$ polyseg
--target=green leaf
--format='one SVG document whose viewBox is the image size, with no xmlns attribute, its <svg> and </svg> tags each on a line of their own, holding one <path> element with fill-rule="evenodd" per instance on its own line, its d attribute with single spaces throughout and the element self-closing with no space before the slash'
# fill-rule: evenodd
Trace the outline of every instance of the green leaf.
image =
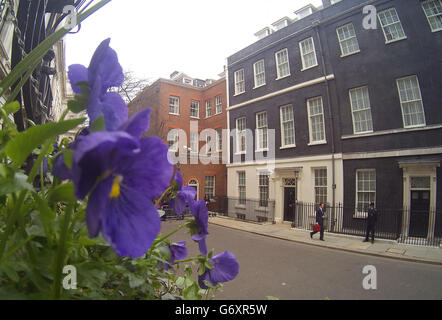
<svg viewBox="0 0 442 320">
<path fill-rule="evenodd" d="M 130 288 L 135 288 L 140 286 L 144 284 L 145 282 L 145 280 L 141 278 L 139 278 L 132 274 L 129 274 L 129 284 Z"/>
<path fill-rule="evenodd" d="M 3 267 L 0 267 L 0 272 L 5 274 L 9 279 L 16 283 L 18 283 L 20 279 L 17 273 L 13 268 L 5 266 L 1 266 Z"/>
<path fill-rule="evenodd" d="M 183 291 L 183 298 L 186 300 L 201 300 L 202 298 L 202 296 L 198 293 L 199 291 L 199 287 L 197 283 L 195 282 L 193 285 L 187 288 Z"/>
<path fill-rule="evenodd" d="M 65 149 L 63 152 L 63 157 L 65 165 L 70 169 L 72 169 L 73 155 L 73 151 L 69 149 Z"/>
<path fill-rule="evenodd" d="M 105 116 L 101 115 L 90 125 L 90 129 L 91 133 L 93 132 L 97 132 L 104 131 L 105 129 L 104 117 Z"/>
<path fill-rule="evenodd" d="M 74 96 L 74 100 L 69 100 L 67 104 L 69 110 L 74 113 L 79 113 L 85 110 L 86 110 L 89 101 L 90 93 L 89 87 L 87 82 L 82 81 L 75 84 L 75 85 L 79 87 L 82 93 Z"/>
<path fill-rule="evenodd" d="M 32 127 L 25 131 L 20 133 L 15 137 L 9 141 L 5 149 L 6 153 L 13 162 L 16 167 L 20 167 L 33 150 L 34 149 L 40 146 L 48 139 L 67 132 L 76 127 L 84 121 L 83 117 L 82 119 L 76 119 L 53 123 L 48 123 L 41 125 Z"/>
<path fill-rule="evenodd" d="M 0 176 L 0 195 L 6 195 L 12 193 L 18 192 L 24 190 L 33 190 L 33 187 L 26 181 L 28 177 L 22 173 L 16 172 L 13 177 L 4 177 Z"/>
<path fill-rule="evenodd" d="M 72 182 L 67 182 L 69 183 L 64 183 L 50 190 L 48 194 L 48 200 L 50 205 L 52 205 L 59 202 L 74 203 L 78 200 L 77 199 L 74 193 L 74 186 Z"/>
<path fill-rule="evenodd" d="M 2 107 L 2 108 L 6 114 L 6 115 L 13 114 L 20 110 L 20 106 L 19 102 L 15 101 L 10 103 Z"/>
</svg>

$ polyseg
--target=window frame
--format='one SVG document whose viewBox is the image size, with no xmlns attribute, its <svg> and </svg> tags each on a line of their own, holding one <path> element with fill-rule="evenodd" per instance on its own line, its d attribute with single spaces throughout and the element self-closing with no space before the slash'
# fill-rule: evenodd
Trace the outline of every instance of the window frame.
<svg viewBox="0 0 442 320">
<path fill-rule="evenodd" d="M 222 112 L 222 95 L 217 95 L 215 98 L 215 115 L 223 113 Z M 217 111 L 219 110 L 219 112 Z M 218 108 L 219 106 L 219 109 Z"/>
<path fill-rule="evenodd" d="M 178 115 L 180 114 L 179 110 L 180 112 L 180 97 L 171 95 L 169 95 L 169 114 L 174 115 Z M 174 104 L 174 108 L 175 106 L 177 111 L 177 113 L 172 113 L 171 110 L 171 100 L 172 98 L 176 98 L 177 104 L 176 106 Z"/>
<path fill-rule="evenodd" d="M 308 99 L 307 100 L 308 121 L 309 127 L 309 141 L 310 141 L 308 145 L 326 144 L 327 142 L 325 127 L 325 118 L 324 111 L 322 95 L 321 96 L 315 97 Z M 318 116 L 321 115 L 322 123 L 322 125 L 323 139 L 314 141 L 313 139 L 312 122 L 312 118 Z M 310 105 L 310 101 L 316 100 L 320 98 L 321 104 L 322 113 L 313 115 L 311 115 Z"/>
<path fill-rule="evenodd" d="M 396 79 L 397 92 L 398 94 L 401 107 L 402 118 L 403 122 L 403 127 L 407 129 L 410 128 L 424 127 L 426 126 L 426 122 L 425 111 L 423 103 L 422 95 L 419 82 L 417 75 L 412 75 L 410 76 L 404 77 Z M 410 125 L 406 125 L 405 121 L 404 104 L 407 103 L 413 102 L 417 102 L 419 101 L 420 102 L 420 106 L 422 113 L 423 123 L 421 124 Z M 420 99 L 416 100 L 409 100 L 404 102 L 401 97 L 399 85 L 399 81 L 409 79 L 410 79 L 412 78 L 416 79 L 417 89 L 417 91 L 419 94 Z"/>
<path fill-rule="evenodd" d="M 314 189 L 315 201 L 316 204 L 323 203 L 327 203 L 328 195 L 328 174 L 326 166 L 321 168 L 313 168 Z M 319 185 L 318 182 L 323 180 L 325 180 L 325 185 Z M 318 176 L 317 173 L 324 173 L 325 170 L 325 177 L 323 176 Z"/>
<path fill-rule="evenodd" d="M 356 54 L 360 52 L 360 49 L 356 33 L 353 23 L 349 23 L 336 28 L 336 31 L 341 52 L 341 58 L 346 57 L 351 55 Z M 354 39 L 355 39 L 356 43 L 358 49 L 354 51 L 346 53 L 344 53 L 343 48 L 343 43 L 351 40 Z M 339 30 L 351 26 L 352 29 L 354 34 L 354 35 L 347 38 L 343 39 L 340 38 Z"/>
<path fill-rule="evenodd" d="M 437 29 L 433 29 L 433 27 L 430 21 L 430 18 L 432 18 L 436 17 L 440 15 L 442 16 L 442 12 L 431 16 L 428 16 L 427 12 L 424 7 L 424 3 L 425 4 L 435 1 L 433 2 L 438 2 L 441 7 L 442 7 L 442 1 L 440 0 L 429 0 L 421 2 L 422 11 L 423 10 L 426 17 L 431 30 L 431 32 L 437 32 L 442 31 L 442 25 L 441 23 L 441 27 Z"/>
<path fill-rule="evenodd" d="M 246 132 L 247 126 L 246 117 L 241 117 L 236 119 L 235 118 L 236 138 L 236 154 L 245 154 L 247 149 Z M 239 125 L 238 125 L 243 119 L 244 121 L 244 129 L 240 130 L 238 130 Z M 242 138 L 244 138 L 244 148 L 243 150 L 241 149 L 242 145 Z"/>
<path fill-rule="evenodd" d="M 359 218 L 365 218 L 367 213 L 365 210 L 369 205 L 372 202 L 376 203 L 377 189 L 376 187 L 377 181 L 376 169 L 372 169 L 366 168 L 368 169 L 357 169 L 355 173 L 355 212 L 354 217 Z M 374 173 L 374 191 L 372 190 L 365 190 L 359 191 L 359 173 L 361 173 L 364 172 Z M 359 211 L 360 207 L 358 206 L 359 200 L 359 193 L 374 193 L 374 197 L 372 199 L 369 195 L 369 200 L 366 202 L 363 203 L 367 203 L 366 207 Z M 369 182 L 373 180 L 368 180 Z"/>
<path fill-rule="evenodd" d="M 208 118 L 212 116 L 212 109 L 211 100 L 209 99 L 205 101 L 206 105 L 206 118 Z M 208 112 L 209 111 L 211 112 Z"/>
<path fill-rule="evenodd" d="M 400 19 L 395 7 L 392 7 L 390 8 L 377 13 L 377 16 L 381 26 L 384 36 L 385 40 L 385 44 L 393 43 L 402 40 L 407 39 L 404 28 L 403 27 Z M 389 40 L 387 39 L 387 35 L 385 31 L 385 28 L 396 24 L 399 24 L 404 36 L 400 37 L 396 39 Z M 398 20 L 398 21 L 387 25 L 383 25 L 382 20 L 380 16 L 383 12 L 384 13 L 389 11 L 394 11 Z"/>
<path fill-rule="evenodd" d="M 257 152 L 268 151 L 268 119 L 266 110 L 261 112 L 257 112 L 255 117 L 256 121 L 256 129 L 255 133 L 256 139 L 256 150 Z M 260 126 L 259 123 L 259 116 L 261 115 L 265 115 L 265 126 Z M 264 131 L 261 135 L 261 130 L 265 130 Z M 264 147 L 264 141 L 266 145 Z M 261 138 L 262 136 L 262 140 L 261 142 Z M 262 146 L 261 144 L 262 141 Z"/>
<path fill-rule="evenodd" d="M 280 118 L 281 138 L 281 147 L 279 148 L 291 148 L 296 147 L 295 123 L 293 106 L 291 104 L 289 105 L 285 105 L 280 107 Z M 285 124 L 290 122 L 291 121 L 292 122 L 293 130 L 293 144 L 285 144 L 285 137 L 286 139 L 285 132 Z M 291 110 L 292 118 L 291 120 L 285 120 L 284 122 L 283 115 L 283 109 L 289 109 Z"/>
<path fill-rule="evenodd" d="M 246 177 L 246 171 L 237 171 L 238 177 L 238 203 L 239 205 L 243 205 L 245 206 L 247 201 L 247 197 L 246 190 L 247 190 L 246 186 L 247 182 Z M 241 177 L 242 173 L 244 175 L 243 180 Z M 243 195 L 245 197 L 242 197 L 242 193 Z M 244 182 L 244 184 L 241 183 Z"/>
<path fill-rule="evenodd" d="M 290 66 L 288 50 L 289 49 L 285 48 L 275 52 L 275 60 L 276 66 L 277 76 L 276 80 L 282 79 L 290 76 L 291 74 L 290 70 Z M 282 63 L 279 63 L 278 54 L 284 52 L 285 52 L 287 57 L 287 61 Z M 281 76 L 280 68 L 282 64 L 284 64 L 287 63 L 287 66 L 288 74 Z"/>
<path fill-rule="evenodd" d="M 268 206 L 269 199 L 270 193 L 270 177 L 268 172 L 259 172 L 258 179 L 258 185 L 259 203 L 259 207 L 267 208 Z M 266 195 L 266 199 L 261 198 L 264 195 Z M 262 179 L 262 177 L 266 177 L 266 180 Z M 266 184 L 262 184 L 262 182 L 266 182 Z"/>
<path fill-rule="evenodd" d="M 173 136 L 174 140 L 172 140 L 167 139 L 168 145 L 168 151 L 171 152 L 177 152 L 179 149 L 179 129 L 173 128 L 171 128 L 168 132 L 168 138 L 171 131 L 174 135 Z M 171 144 L 169 143 L 173 141 L 173 143 L 174 144 L 170 145 Z M 175 145 L 176 147 L 172 149 L 173 148 L 171 147 Z"/>
<path fill-rule="evenodd" d="M 241 95 L 239 94 L 245 93 L 245 75 L 244 68 L 243 68 L 234 72 L 234 82 L 235 88 L 234 92 L 235 92 L 234 96 Z M 242 79 L 239 79 L 239 75 L 242 74 Z M 242 91 L 237 90 L 240 88 Z"/>
<path fill-rule="evenodd" d="M 352 116 L 353 130 L 353 134 L 359 134 L 372 133 L 373 131 L 373 121 L 371 109 L 371 105 L 369 93 L 368 86 L 360 86 L 362 87 L 353 88 L 349 90 L 349 97 Z M 371 126 L 371 130 L 356 132 L 355 119 L 355 113 L 358 113 L 365 112 L 369 110 Z M 362 109 L 354 110 L 354 102 L 352 98 L 352 92 L 356 92 L 358 90 L 364 90 L 362 89 L 366 89 L 368 101 L 368 108 Z"/>
<path fill-rule="evenodd" d="M 254 89 L 261 87 L 266 85 L 265 72 L 265 64 L 264 59 L 261 59 L 253 64 L 254 76 Z M 258 64 L 262 64 L 262 72 L 258 73 L 257 72 L 257 66 Z M 263 82 L 260 84 L 258 84 L 258 76 L 262 76 L 263 78 Z"/>
<path fill-rule="evenodd" d="M 215 198 L 215 194 L 216 188 L 215 190 L 216 184 L 216 176 L 214 175 L 206 175 L 205 178 L 204 192 L 204 196 L 208 195 L 207 190 L 209 187 L 212 191 L 212 196 L 209 195 L 209 199 L 213 199 Z M 213 178 L 213 185 L 208 185 L 208 179 L 206 178 Z"/>
<path fill-rule="evenodd" d="M 299 42 L 299 46 L 302 64 L 302 67 L 301 71 L 304 71 L 315 67 L 318 66 L 318 62 L 316 52 L 313 36 L 310 37 L 305 39 Z M 311 42 L 313 50 L 309 52 L 305 53 L 303 52 L 303 48 L 302 44 L 310 40 L 311 40 Z M 306 64 L 305 56 L 312 54 L 313 53 L 314 54 L 314 58 L 315 62 L 313 65 L 307 67 Z"/>
<path fill-rule="evenodd" d="M 190 117 L 192 118 L 199 119 L 199 111 L 200 107 L 199 109 L 200 102 L 198 100 L 194 100 L 192 99 L 190 103 Z M 196 106 L 197 116 L 192 115 L 192 111 L 196 109 L 191 107 L 195 106 L 194 105 L 195 102 L 196 104 Z"/>
</svg>

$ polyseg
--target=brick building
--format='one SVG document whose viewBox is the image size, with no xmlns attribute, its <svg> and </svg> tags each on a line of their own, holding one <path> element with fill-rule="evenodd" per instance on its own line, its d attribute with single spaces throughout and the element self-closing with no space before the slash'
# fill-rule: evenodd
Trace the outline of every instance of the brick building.
<svg viewBox="0 0 442 320">
<path fill-rule="evenodd" d="M 227 195 L 226 184 L 226 160 L 223 160 L 223 155 L 227 158 L 227 143 L 222 131 L 227 126 L 226 109 L 226 84 L 224 75 L 218 80 L 204 80 L 191 78 L 181 72 L 173 72 L 170 79 L 160 78 L 142 91 L 129 105 L 129 113 L 133 114 L 144 108 L 152 108 L 150 128 L 146 135 L 158 136 L 169 145 L 170 155 L 177 165 L 183 177 L 184 184 L 194 186 L 197 190 L 197 200 L 204 199 L 206 194 L 212 199 L 211 210 L 223 210 L 223 201 Z"/>
</svg>

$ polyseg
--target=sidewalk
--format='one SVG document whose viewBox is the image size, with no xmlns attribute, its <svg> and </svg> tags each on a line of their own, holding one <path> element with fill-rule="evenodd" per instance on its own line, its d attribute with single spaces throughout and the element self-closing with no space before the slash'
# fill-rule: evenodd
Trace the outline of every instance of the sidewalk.
<svg viewBox="0 0 442 320">
<path fill-rule="evenodd" d="M 223 216 L 218 216 L 214 217 L 209 217 L 209 223 L 221 226 L 266 236 L 305 244 L 359 253 L 408 261 L 429 263 L 442 265 L 442 248 L 427 247 L 414 245 L 400 244 L 393 240 L 375 239 L 375 243 L 368 242 L 364 243 L 362 237 L 336 234 L 325 232 L 324 237 L 325 241 L 319 241 L 318 233 L 311 240 L 310 235 L 310 231 L 306 230 L 291 228 L 291 224 L 276 224 L 247 222 Z"/>
</svg>

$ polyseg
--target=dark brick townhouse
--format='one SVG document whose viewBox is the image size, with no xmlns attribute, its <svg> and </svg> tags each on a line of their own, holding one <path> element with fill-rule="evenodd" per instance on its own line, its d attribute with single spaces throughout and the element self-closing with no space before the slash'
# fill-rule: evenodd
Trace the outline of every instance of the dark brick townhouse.
<svg viewBox="0 0 442 320">
<path fill-rule="evenodd" d="M 227 166 L 229 186 L 229 215 L 254 219 L 261 216 L 264 208 L 270 219 L 279 222 L 296 219 L 293 201 L 313 203 L 325 202 L 331 207 L 342 206 L 342 210 L 330 210 L 329 229 L 337 231 L 352 227 L 360 230 L 364 228 L 366 208 L 373 201 L 385 219 L 394 215 L 394 223 L 382 226 L 403 238 L 439 238 L 442 234 L 442 181 L 440 164 L 442 159 L 442 9 L 440 0 L 379 0 L 375 1 L 349 0 L 333 1 L 325 0 L 320 8 L 307 6 L 297 11 L 297 19 L 285 19 L 284 24 L 272 32 L 267 27 L 260 32 L 261 40 L 228 57 L 228 127 L 237 131 L 229 138 L 230 162 Z M 269 169 L 259 158 L 268 154 L 274 154 L 274 166 Z M 247 205 L 249 199 L 257 199 L 255 207 Z"/>
</svg>

